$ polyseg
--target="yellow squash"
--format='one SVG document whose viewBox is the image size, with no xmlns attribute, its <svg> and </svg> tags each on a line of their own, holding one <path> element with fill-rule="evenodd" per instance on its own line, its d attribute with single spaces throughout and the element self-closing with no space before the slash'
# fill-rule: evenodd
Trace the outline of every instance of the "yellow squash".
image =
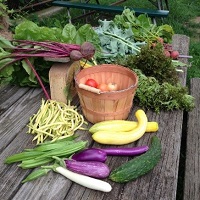
<svg viewBox="0 0 200 200">
<path fill-rule="evenodd" d="M 105 121 L 99 122 L 93 125 L 89 130 L 89 132 L 93 134 L 94 133 L 100 131 L 111 131 L 109 130 L 116 131 L 130 131 L 136 128 L 138 124 L 139 123 L 135 121 L 117 120 L 107 120 L 109 121 Z M 157 122 L 153 121 L 147 123 L 146 131 L 144 132 L 154 132 L 158 131 L 159 127 Z"/>
<path fill-rule="evenodd" d="M 138 121 L 138 126 L 134 129 L 130 131 L 111 131 L 113 130 L 107 131 L 98 131 L 93 134 L 92 137 L 96 142 L 103 144 L 118 145 L 122 145 L 131 143 L 141 138 L 144 134 L 146 130 L 147 126 L 147 117 L 144 111 L 140 109 L 141 110 L 137 110 L 135 114 Z"/>
</svg>

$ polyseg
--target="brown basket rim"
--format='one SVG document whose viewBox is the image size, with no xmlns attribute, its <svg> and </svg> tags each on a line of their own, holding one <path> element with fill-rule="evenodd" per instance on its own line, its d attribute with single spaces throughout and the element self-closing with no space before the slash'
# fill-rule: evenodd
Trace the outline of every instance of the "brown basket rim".
<svg viewBox="0 0 200 200">
<path fill-rule="evenodd" d="M 101 90 L 100 94 L 104 94 L 107 93 L 105 94 L 112 93 L 119 93 L 124 92 L 128 90 L 132 90 L 130 89 L 134 88 L 138 86 L 138 77 L 136 73 L 132 70 L 126 67 L 120 65 L 114 64 L 102 64 L 100 65 L 95 65 L 89 68 L 85 68 L 76 72 L 74 79 L 77 86 L 78 88 L 79 83 L 77 79 L 77 75 L 83 70 L 88 70 L 92 68 L 93 67 L 103 67 L 101 66 L 105 67 L 103 66 L 112 67 L 122 68 L 124 69 L 135 75 L 136 79 L 136 83 L 127 88 L 122 90 L 112 91 L 107 91 L 103 92 L 105 91 L 102 92 Z"/>
</svg>

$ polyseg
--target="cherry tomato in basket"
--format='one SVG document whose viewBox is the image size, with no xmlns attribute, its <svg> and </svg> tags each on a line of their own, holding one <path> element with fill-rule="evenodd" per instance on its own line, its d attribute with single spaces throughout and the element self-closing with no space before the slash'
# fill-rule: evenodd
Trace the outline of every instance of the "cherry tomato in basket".
<svg viewBox="0 0 200 200">
<path fill-rule="evenodd" d="M 108 82 L 108 87 L 109 91 L 117 91 L 118 89 L 118 85 L 116 83 L 110 82 L 109 84 Z"/>
<path fill-rule="evenodd" d="M 85 81 L 85 85 L 86 85 L 96 88 L 98 87 L 98 83 L 93 79 L 87 79 L 86 83 Z"/>
<path fill-rule="evenodd" d="M 109 91 L 108 85 L 104 83 L 100 83 L 102 84 L 99 84 L 97 88 L 101 90 L 103 92 Z"/>
</svg>

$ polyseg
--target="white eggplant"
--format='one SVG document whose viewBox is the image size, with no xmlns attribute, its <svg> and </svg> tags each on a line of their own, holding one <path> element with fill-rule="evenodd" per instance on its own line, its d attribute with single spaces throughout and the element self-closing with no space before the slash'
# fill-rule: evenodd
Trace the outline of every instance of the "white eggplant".
<svg viewBox="0 0 200 200">
<path fill-rule="evenodd" d="M 55 171 L 61 174 L 72 181 L 83 186 L 91 189 L 100 191 L 105 192 L 110 192 L 112 189 L 111 185 L 108 183 L 104 181 L 100 180 L 87 176 L 75 173 L 63 167 L 59 166 L 55 168 Z"/>
</svg>

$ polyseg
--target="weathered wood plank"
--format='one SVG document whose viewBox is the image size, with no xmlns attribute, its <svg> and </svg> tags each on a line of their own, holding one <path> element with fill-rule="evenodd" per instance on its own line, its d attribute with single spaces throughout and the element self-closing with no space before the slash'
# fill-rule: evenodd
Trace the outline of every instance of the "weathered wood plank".
<svg viewBox="0 0 200 200">
<path fill-rule="evenodd" d="M 29 120 L 30 116 L 32 116 L 38 109 L 41 102 L 41 99 L 43 96 L 41 89 L 32 89 L 25 92 L 24 95 L 26 94 L 26 96 L 22 96 L 21 98 L 17 99 L 14 92 L 14 98 L 17 102 L 14 102 L 8 98 L 8 102 L 7 100 L 4 105 L 7 109 L 1 116 L 0 122 L 1 126 L 0 135 L 0 151 L 6 147 L 12 140 L 16 135 L 20 133 L 27 124 Z M 22 88 L 23 93 L 24 92 L 24 88 Z M 7 93 L 5 90 L 5 94 L 7 95 Z"/>
<path fill-rule="evenodd" d="M 30 88 L 26 87 L 27 88 L 21 88 L 17 86 L 12 86 L 8 85 L 6 86 L 5 86 L 1 88 L 0 89 L 0 97 L 1 95 L 0 102 L 0 114 L 1 114 L 5 111 L 9 109 L 9 107 L 23 96 Z"/>
<path fill-rule="evenodd" d="M 21 185 L 20 183 L 29 172 L 30 174 L 30 170 L 23 170 L 16 166 L 18 165 L 7 165 L 3 163 L 6 157 L 13 154 L 18 153 L 24 150 L 24 148 L 31 148 L 35 145 L 32 142 L 32 135 L 26 134 L 27 130 L 28 130 L 26 126 L 28 123 L 30 115 L 31 117 L 37 111 L 41 103 L 41 99 L 44 95 L 41 89 L 31 89 L 27 90 L 23 88 L 20 88 L 14 85 L 13 88 L 9 86 L 9 90 L 4 90 L 4 96 L 2 92 L 3 97 L 8 96 L 8 101 L 4 104 L 7 110 L 1 114 L 0 125 L 1 129 L 0 130 L 0 176 L 3 181 L 1 181 L 1 188 L 2 190 L 0 195 L 2 199 L 8 199 L 13 196 L 14 193 L 18 190 Z M 16 94 L 12 92 L 14 92 L 22 94 L 18 99 Z M 11 100 L 12 95 L 16 101 Z"/>
<path fill-rule="evenodd" d="M 191 80 L 191 86 L 190 84 L 191 90 L 190 89 L 191 95 L 195 96 L 195 108 L 190 112 L 188 114 L 187 132 L 186 155 L 185 178 L 184 191 L 184 200 L 193 199 L 195 200 L 200 199 L 200 132 L 199 134 L 200 126 L 200 95 L 199 91 L 200 87 L 200 79 L 198 78 L 194 78 L 192 79 Z"/>
</svg>

